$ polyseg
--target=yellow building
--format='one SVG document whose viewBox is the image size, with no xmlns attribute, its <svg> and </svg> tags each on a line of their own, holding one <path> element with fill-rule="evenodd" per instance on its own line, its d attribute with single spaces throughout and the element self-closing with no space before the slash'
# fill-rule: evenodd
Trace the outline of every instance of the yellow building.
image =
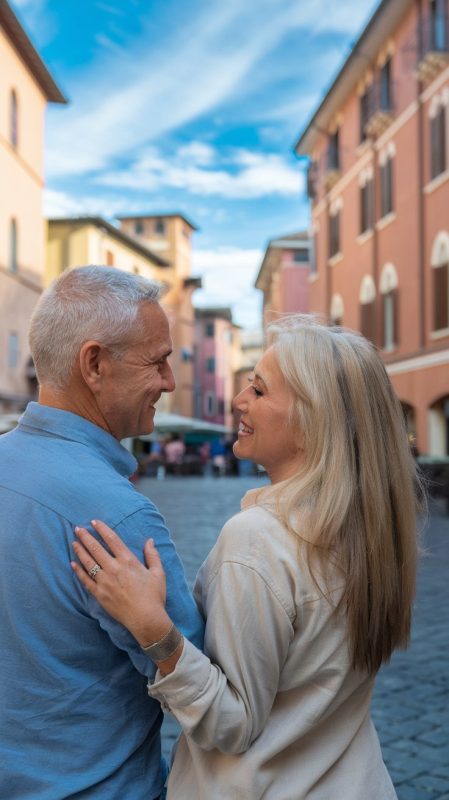
<svg viewBox="0 0 449 800">
<path fill-rule="evenodd" d="M 44 271 L 45 223 L 42 212 L 44 133 L 44 115 L 47 102 L 66 103 L 65 99 L 6 0 L 1 0 L 0 8 L 0 412 L 13 412 L 23 409 L 35 391 L 34 371 L 30 359 L 27 341 L 27 332 L 31 314 L 42 288 Z"/>
<path fill-rule="evenodd" d="M 194 417 L 194 357 L 195 313 L 192 303 L 193 292 L 201 286 L 201 280 L 191 276 L 192 234 L 198 229 L 187 218 L 180 214 L 168 214 L 166 215 L 139 215 L 118 217 L 122 231 L 131 236 L 168 261 L 167 278 L 170 288 L 164 297 L 163 304 L 170 320 L 174 349 L 171 361 L 176 379 L 176 388 L 174 394 L 167 397 L 158 405 L 161 409 L 181 414 L 190 417 Z"/>
<path fill-rule="evenodd" d="M 67 268 L 83 265 L 92 264 L 115 266 L 124 271 L 141 275 L 147 278 L 157 280 L 166 285 L 166 290 L 170 288 L 167 279 L 169 268 L 168 261 L 152 252 L 145 246 L 102 218 L 94 216 L 48 219 L 47 250 L 45 284 L 47 285 Z"/>
</svg>

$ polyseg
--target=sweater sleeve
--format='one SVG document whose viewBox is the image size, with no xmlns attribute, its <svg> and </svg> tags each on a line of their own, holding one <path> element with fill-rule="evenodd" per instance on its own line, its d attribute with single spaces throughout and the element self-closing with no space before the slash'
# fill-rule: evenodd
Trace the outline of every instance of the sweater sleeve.
<svg viewBox="0 0 449 800">
<path fill-rule="evenodd" d="M 253 565 L 227 560 L 219 565 L 209 582 L 202 590 L 202 604 L 207 616 L 205 640 L 205 656 L 187 640 L 174 672 L 164 677 L 157 673 L 155 682 L 149 686 L 149 694 L 160 700 L 176 718 L 182 727 L 201 748 L 208 750 L 216 748 L 225 753 L 241 753 L 246 751 L 264 728 L 279 687 L 279 678 L 293 635 L 292 621 L 274 586 Z"/>
</svg>

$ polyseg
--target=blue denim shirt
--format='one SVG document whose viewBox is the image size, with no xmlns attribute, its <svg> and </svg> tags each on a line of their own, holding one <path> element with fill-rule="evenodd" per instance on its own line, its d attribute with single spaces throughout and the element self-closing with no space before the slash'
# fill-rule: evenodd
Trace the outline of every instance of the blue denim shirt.
<svg viewBox="0 0 449 800">
<path fill-rule="evenodd" d="M 129 480 L 137 462 L 110 434 L 75 414 L 31 402 L 15 430 L 0 438 L 0 797 L 15 800 L 56 800 L 63 798 L 96 798 L 103 800 L 150 800 L 160 794 L 167 771 L 161 758 L 160 741 L 161 710 L 159 704 L 148 696 L 146 686 L 156 671 L 152 662 L 144 656 L 135 640 L 123 627 L 111 619 L 82 587 L 70 569 L 75 524 L 87 526 L 92 518 L 103 519 L 115 529 L 142 561 L 144 540 L 153 537 L 167 573 L 167 610 L 175 623 L 196 646 L 202 647 L 203 622 L 187 588 L 183 570 L 163 519 L 153 504 L 133 487 Z"/>
</svg>

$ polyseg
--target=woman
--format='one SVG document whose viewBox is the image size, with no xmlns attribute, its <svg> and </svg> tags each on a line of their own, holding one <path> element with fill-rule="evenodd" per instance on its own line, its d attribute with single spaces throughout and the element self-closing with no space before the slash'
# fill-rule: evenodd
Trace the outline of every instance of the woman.
<svg viewBox="0 0 449 800">
<path fill-rule="evenodd" d="M 160 562 L 151 542 L 146 547 L 147 570 L 105 525 L 94 524 L 115 558 L 84 530 L 79 529 L 75 551 L 83 567 L 72 565 L 82 583 L 114 617 L 125 624 L 160 667 L 149 692 L 175 715 L 183 728 L 168 785 L 168 797 L 177 800 L 256 798 L 271 800 L 389 800 L 397 797 L 381 757 L 377 735 L 370 719 L 369 706 L 375 674 L 396 647 L 408 646 L 417 556 L 416 529 L 416 475 L 400 407 L 376 349 L 361 336 L 339 328 L 328 328 L 308 318 L 294 316 L 270 326 L 271 345 L 257 366 L 250 385 L 233 402 L 241 414 L 235 455 L 264 465 L 272 485 L 250 491 L 242 500 L 242 511 L 225 525 L 215 546 L 198 574 L 194 594 L 206 621 L 205 656 L 177 633 L 164 609 L 164 580 Z"/>
</svg>

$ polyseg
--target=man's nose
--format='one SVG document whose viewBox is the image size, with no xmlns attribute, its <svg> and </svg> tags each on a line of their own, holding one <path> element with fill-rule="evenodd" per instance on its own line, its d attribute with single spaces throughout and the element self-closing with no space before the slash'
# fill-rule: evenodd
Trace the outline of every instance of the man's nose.
<svg viewBox="0 0 449 800">
<path fill-rule="evenodd" d="M 164 371 L 162 385 L 162 392 L 173 392 L 175 388 L 176 384 L 173 372 L 170 365 L 167 363 Z"/>
</svg>

